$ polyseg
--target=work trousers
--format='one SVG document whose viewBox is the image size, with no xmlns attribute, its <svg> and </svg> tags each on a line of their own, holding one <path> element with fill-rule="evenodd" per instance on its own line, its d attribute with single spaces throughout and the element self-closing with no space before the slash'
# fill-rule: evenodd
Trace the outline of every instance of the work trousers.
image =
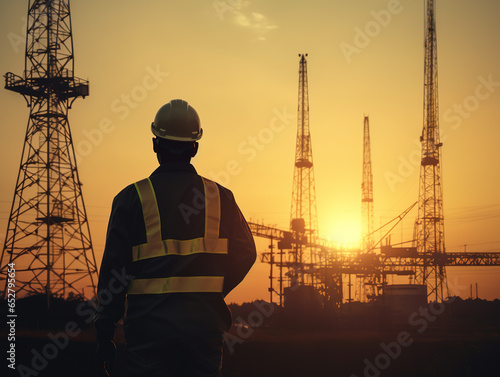
<svg viewBox="0 0 500 377">
<path fill-rule="evenodd" d="M 223 343 L 222 335 L 215 337 L 189 337 L 161 340 L 162 341 L 138 342 L 128 343 L 126 351 L 126 376 L 131 377 L 221 377 Z"/>
</svg>

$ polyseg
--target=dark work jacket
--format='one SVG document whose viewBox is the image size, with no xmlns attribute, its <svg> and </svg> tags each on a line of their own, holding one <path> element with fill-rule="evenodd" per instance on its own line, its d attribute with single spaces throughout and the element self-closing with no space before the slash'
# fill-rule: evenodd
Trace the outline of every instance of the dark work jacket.
<svg viewBox="0 0 500 377">
<path fill-rule="evenodd" d="M 230 313 L 223 298 L 241 282 L 255 261 L 256 251 L 252 234 L 230 190 L 218 185 L 220 195 L 221 213 L 219 237 L 228 239 L 228 255 L 167 256 L 132 262 L 132 247 L 147 242 L 145 226 L 141 203 L 134 184 L 123 189 L 114 199 L 108 226 L 106 243 L 100 271 L 98 286 L 98 302 L 95 323 L 98 333 L 108 333 L 110 324 L 118 322 L 125 312 L 125 331 L 128 342 L 137 343 L 147 338 L 152 340 L 187 336 L 215 336 L 228 330 L 231 325 Z M 170 163 L 162 165 L 149 176 L 156 195 L 160 214 L 162 239 L 190 239 L 203 237 L 205 229 L 204 192 L 202 180 L 190 163 Z M 134 277 L 149 278 L 172 276 L 198 276 L 213 275 L 224 276 L 223 293 L 178 293 L 139 295 L 126 295 L 129 283 Z"/>
</svg>

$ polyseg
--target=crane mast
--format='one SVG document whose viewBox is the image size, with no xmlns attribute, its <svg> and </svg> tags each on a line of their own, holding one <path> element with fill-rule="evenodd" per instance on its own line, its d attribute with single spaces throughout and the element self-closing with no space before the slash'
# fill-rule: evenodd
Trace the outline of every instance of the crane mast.
<svg viewBox="0 0 500 377">
<path fill-rule="evenodd" d="M 362 252 L 365 253 L 372 251 L 374 241 L 373 236 L 373 180 L 371 159 L 370 142 L 369 117 L 365 115 L 364 119 L 363 144 L 363 163 L 362 186 Z"/>
<path fill-rule="evenodd" d="M 437 56 L 437 45 L 435 15 L 435 0 L 427 0 L 425 4 L 425 49 L 424 72 L 424 98 L 423 129 L 420 139 L 422 148 L 421 155 L 420 180 L 419 190 L 418 215 L 415 226 L 415 235 L 417 251 L 425 256 L 425 261 L 423 266 L 416 269 L 415 282 L 421 284 L 426 284 L 428 288 L 428 297 L 442 302 L 444 295 L 444 285 L 446 285 L 444 227 L 443 200 L 441 173 L 441 144 L 439 134 L 438 77 Z"/>
<path fill-rule="evenodd" d="M 308 259 L 311 264 L 314 263 L 314 253 L 313 248 L 307 246 L 315 243 L 317 236 L 318 227 L 314 176 L 311 137 L 309 126 L 309 104 L 308 89 L 307 66 L 306 54 L 299 54 L 300 59 L 299 68 L 298 107 L 297 133 L 292 197 L 291 212 L 291 229 L 294 233 L 296 238 L 300 238 L 303 242 L 298 242 L 295 251 L 295 258 L 298 268 L 297 275 L 298 283 L 314 285 L 314 274 L 305 274 L 303 263 Z M 309 255 L 303 255 L 309 249 Z M 312 281 L 306 281 L 308 275 Z"/>
<path fill-rule="evenodd" d="M 365 263 L 373 259 L 375 254 L 373 233 L 374 229 L 373 220 L 373 179 L 371 157 L 369 120 L 369 116 L 364 116 L 363 129 L 363 157 L 361 195 L 362 238 L 361 253 Z M 379 274 L 374 271 L 367 271 L 367 273 L 359 276 L 363 278 L 358 280 L 361 285 L 359 289 L 361 301 L 372 300 L 378 295 L 378 291 L 377 287 Z"/>
</svg>

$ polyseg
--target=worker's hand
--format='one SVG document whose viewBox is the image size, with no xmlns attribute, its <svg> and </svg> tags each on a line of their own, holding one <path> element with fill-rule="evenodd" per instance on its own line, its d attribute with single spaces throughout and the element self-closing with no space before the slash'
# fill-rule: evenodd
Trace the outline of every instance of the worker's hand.
<svg viewBox="0 0 500 377">
<path fill-rule="evenodd" d="M 111 376 L 114 367 L 114 363 L 116 351 L 116 344 L 111 340 L 98 342 L 96 354 L 96 361 L 98 373 L 99 377 L 107 377 Z"/>
</svg>

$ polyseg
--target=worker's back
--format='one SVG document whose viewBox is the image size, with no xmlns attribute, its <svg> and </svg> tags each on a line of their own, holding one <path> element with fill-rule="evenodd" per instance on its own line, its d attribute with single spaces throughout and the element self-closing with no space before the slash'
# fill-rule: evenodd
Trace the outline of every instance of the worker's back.
<svg viewBox="0 0 500 377">
<path fill-rule="evenodd" d="M 197 112 L 184 100 L 172 100 L 159 110 L 151 127 L 154 136 L 153 147 L 160 165 L 149 177 L 128 186 L 117 195 L 113 202 L 99 278 L 98 293 L 99 305 L 96 310 L 95 326 L 97 331 L 98 348 L 96 357 L 99 371 L 107 375 L 113 368 L 115 348 L 113 338 L 116 324 L 124 316 L 127 345 L 126 368 L 130 376 L 162 376 L 211 377 L 220 375 L 223 335 L 231 326 L 231 316 L 223 298 L 242 281 L 256 259 L 255 246 L 251 232 L 230 191 L 213 182 L 198 175 L 189 160 L 197 154 L 202 131 Z"/>
<path fill-rule="evenodd" d="M 197 292 L 183 293 L 176 292 L 163 294 L 129 294 L 126 325 L 131 331 L 136 325 L 139 337 L 147 331 L 160 338 L 180 336 L 188 334 L 200 334 L 221 333 L 230 327 L 230 314 L 224 301 L 222 292 Z M 187 240 L 204 239 L 206 230 L 206 221 L 205 188 L 201 177 L 197 175 L 190 165 L 176 164 L 166 164 L 157 169 L 150 178 L 155 194 L 160 216 L 162 240 Z M 145 279 L 175 277 L 202 277 L 227 275 L 227 251 L 216 253 L 198 252 L 194 251 L 186 255 L 175 254 L 159 257 L 140 257 L 131 264 L 130 272 L 136 279 Z M 133 246 L 146 244 L 147 240 L 143 212 L 139 196 L 135 188 L 132 184 L 119 195 L 124 195 L 124 201 L 130 203 L 131 218 L 134 223 L 131 227 L 130 241 Z M 218 185 L 220 201 L 220 223 L 219 238 L 227 240 L 231 238 L 231 225 L 238 213 L 231 193 Z"/>
</svg>

